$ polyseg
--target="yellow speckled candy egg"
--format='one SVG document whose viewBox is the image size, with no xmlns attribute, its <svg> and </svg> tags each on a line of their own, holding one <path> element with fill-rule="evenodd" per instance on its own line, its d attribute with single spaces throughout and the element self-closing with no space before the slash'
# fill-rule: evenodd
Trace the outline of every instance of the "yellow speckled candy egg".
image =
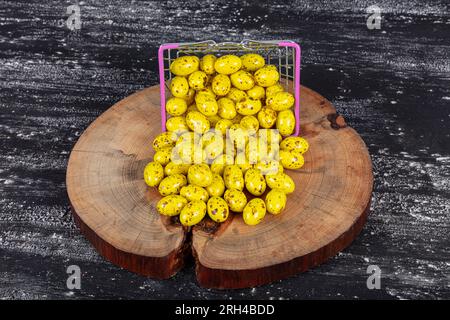
<svg viewBox="0 0 450 320">
<path fill-rule="evenodd" d="M 279 92 L 272 95 L 266 99 L 266 103 L 267 107 L 272 109 L 276 111 L 281 111 L 289 109 L 294 105 L 295 99 L 293 95 L 291 93 L 287 92 Z"/>
<path fill-rule="evenodd" d="M 284 150 L 280 150 L 279 153 L 280 161 L 284 168 L 289 169 L 297 169 L 301 168 L 304 164 L 304 159 L 303 155 L 298 152 L 292 152 Z"/>
<path fill-rule="evenodd" d="M 239 166 L 234 164 L 235 165 L 226 165 L 224 169 L 223 176 L 226 188 L 231 189 L 243 190 L 245 184 L 243 175 L 242 171 Z"/>
<path fill-rule="evenodd" d="M 277 83 L 277 84 L 270 86 L 266 88 L 266 96 L 267 98 L 270 97 L 275 94 L 279 92 L 283 92 L 284 91 L 284 87 L 281 84 Z"/>
<path fill-rule="evenodd" d="M 295 188 L 295 184 L 291 177 L 283 172 L 278 172 L 280 173 L 273 174 L 269 174 L 265 176 L 266 181 L 268 186 L 272 189 L 278 189 L 282 191 L 287 194 L 294 192 Z"/>
<path fill-rule="evenodd" d="M 177 76 L 186 76 L 199 69 L 200 60 L 198 57 L 194 56 L 182 56 L 177 58 L 171 63 L 170 67 L 170 71 Z"/>
<path fill-rule="evenodd" d="M 235 189 L 227 189 L 224 194 L 224 198 L 228 205 L 230 210 L 236 212 L 242 212 L 244 208 L 247 203 L 247 199 L 245 195 L 242 191 Z"/>
<path fill-rule="evenodd" d="M 218 110 L 218 104 L 216 100 L 213 96 L 208 93 L 204 92 L 198 92 L 195 98 L 196 105 L 198 110 L 199 111 L 206 116 L 212 116 L 217 114 Z"/>
<path fill-rule="evenodd" d="M 163 168 L 161 164 L 157 162 L 149 162 L 144 169 L 144 180 L 147 185 L 151 187 L 155 187 L 156 186 L 163 180 L 164 176 L 164 172 Z"/>
<path fill-rule="evenodd" d="M 262 174 L 259 170 L 252 168 L 247 170 L 245 174 L 245 185 L 247 190 L 252 194 L 256 196 L 260 196 L 261 195 L 265 192 L 266 188 L 266 182 L 263 175 Z"/>
<path fill-rule="evenodd" d="M 167 165 L 170 161 L 172 147 L 168 147 L 157 151 L 154 155 L 153 157 L 153 161 L 156 162 L 160 163 L 163 166 Z"/>
<path fill-rule="evenodd" d="M 218 174 L 214 174 L 213 177 L 212 182 L 208 187 L 207 185 L 206 189 L 210 197 L 218 197 L 222 196 L 225 190 L 225 185 L 222 177 Z"/>
<path fill-rule="evenodd" d="M 244 222 L 248 225 L 255 225 L 261 222 L 264 217 L 266 213 L 266 206 L 263 200 L 259 198 L 254 198 L 248 202 L 243 211 L 243 218 Z"/>
<path fill-rule="evenodd" d="M 184 206 L 187 204 L 187 200 L 183 197 L 180 195 L 170 195 L 164 197 L 158 201 L 157 206 L 157 211 L 161 214 L 167 216 L 174 216 L 179 215 Z"/>
<path fill-rule="evenodd" d="M 205 88 L 208 82 L 208 76 L 205 72 L 201 71 L 195 71 L 189 75 L 188 80 L 189 87 L 195 90 L 200 90 Z"/>
<path fill-rule="evenodd" d="M 249 90 L 254 87 L 255 83 L 255 81 L 253 77 L 249 72 L 242 70 L 241 70 L 231 74 L 230 79 L 233 86 L 240 90 L 244 91 Z"/>
<path fill-rule="evenodd" d="M 267 129 L 272 128 L 275 123 L 276 123 L 277 117 L 277 113 L 275 110 L 264 107 L 258 112 L 257 116 L 259 123 L 261 127 Z"/>
<path fill-rule="evenodd" d="M 294 133 L 295 125 L 296 120 L 295 119 L 294 113 L 290 110 L 283 110 L 278 113 L 276 124 L 276 127 L 281 135 L 284 136 L 288 136 Z"/>
<path fill-rule="evenodd" d="M 187 226 L 192 226 L 198 223 L 205 217 L 206 213 L 206 206 L 205 202 L 201 201 L 190 201 L 192 202 L 188 202 L 188 204 L 184 206 L 180 214 L 179 218 L 182 225 Z"/>
<path fill-rule="evenodd" d="M 188 127 L 193 131 L 199 133 L 204 133 L 210 129 L 210 123 L 206 117 L 201 112 L 197 111 L 190 111 L 186 116 L 186 122 Z"/>
<path fill-rule="evenodd" d="M 163 196 L 165 196 L 173 194 L 178 194 L 181 188 L 187 184 L 187 181 L 185 176 L 181 174 L 175 174 L 167 177 L 162 180 L 159 185 L 158 189 L 159 193 Z"/>
<path fill-rule="evenodd" d="M 215 62 L 214 67 L 217 73 L 228 75 L 229 75 L 236 72 L 241 68 L 242 64 L 241 59 L 238 57 L 234 55 L 226 55 L 219 57 Z"/>
<path fill-rule="evenodd" d="M 153 140 L 153 150 L 158 151 L 164 148 L 170 147 L 174 147 L 177 138 L 176 134 L 173 132 L 164 132 L 160 134 Z"/>
<path fill-rule="evenodd" d="M 309 148 L 309 144 L 307 140 L 305 138 L 301 137 L 287 137 L 281 142 L 280 147 L 281 149 L 289 151 L 296 151 L 300 153 L 300 154 L 304 154 Z"/>
<path fill-rule="evenodd" d="M 272 189 L 272 190 L 268 192 L 265 198 L 266 207 L 268 212 L 272 214 L 276 215 L 282 212 L 284 209 L 286 205 L 287 198 L 285 193 L 280 190 L 274 189 Z"/>
<path fill-rule="evenodd" d="M 250 162 L 245 152 L 238 152 L 235 157 L 234 162 L 234 164 L 238 165 L 244 175 L 246 173 L 248 169 L 252 168 L 253 166 Z"/>
<path fill-rule="evenodd" d="M 255 99 L 264 99 L 265 95 L 265 91 L 263 87 L 256 85 L 254 87 L 246 91 L 247 94 L 250 98 Z"/>
<path fill-rule="evenodd" d="M 214 55 L 210 54 L 203 56 L 200 61 L 200 69 L 207 74 L 210 75 L 214 74 L 215 71 L 214 66 L 215 62 L 217 59 Z"/>
<path fill-rule="evenodd" d="M 206 202 L 208 200 L 209 196 L 208 192 L 203 188 L 199 186 L 190 184 L 182 187 L 179 194 L 189 201 L 199 200 L 202 201 Z"/>
<path fill-rule="evenodd" d="M 249 131 L 254 131 L 255 133 L 258 131 L 259 127 L 259 123 L 258 119 L 254 116 L 245 116 L 241 119 L 240 124 L 242 127 L 243 128 Z"/>
<path fill-rule="evenodd" d="M 216 95 L 220 96 L 224 96 L 228 94 L 231 88 L 231 83 L 230 79 L 227 75 L 221 74 L 217 74 L 213 79 L 211 85 L 212 90 Z"/>
<path fill-rule="evenodd" d="M 226 119 L 233 119 L 236 115 L 237 114 L 234 101 L 229 98 L 223 97 L 218 100 L 218 105 L 219 109 L 218 110 L 218 114 L 221 118 Z"/>
<path fill-rule="evenodd" d="M 236 111 L 240 114 L 245 116 L 246 115 L 252 115 L 256 114 L 261 110 L 262 106 L 261 101 L 258 99 L 253 99 L 248 97 L 236 103 Z"/>
<path fill-rule="evenodd" d="M 231 145 L 234 145 L 237 149 L 241 150 L 245 148 L 245 146 L 247 143 L 249 138 L 248 131 L 244 128 L 238 123 L 239 124 L 233 124 L 228 130 L 228 137 Z"/>
<path fill-rule="evenodd" d="M 186 101 L 186 102 L 188 106 L 190 105 L 194 102 L 195 98 L 196 91 L 194 89 L 190 88 L 187 95 L 182 97 L 181 98 Z"/>
<path fill-rule="evenodd" d="M 212 182 L 213 175 L 208 165 L 203 163 L 201 164 L 196 164 L 191 166 L 188 171 L 188 179 L 189 183 L 194 184 L 201 187 L 205 187 L 209 186 Z"/>
<path fill-rule="evenodd" d="M 226 202 L 223 198 L 217 197 L 213 197 L 208 200 L 207 206 L 207 210 L 209 217 L 213 220 L 217 222 L 223 222 L 227 219 L 229 214 L 229 210 L 228 206 Z"/>
<path fill-rule="evenodd" d="M 225 167 L 227 165 L 232 165 L 234 162 L 234 160 L 232 156 L 223 154 L 224 155 L 221 155 L 215 159 L 214 160 L 211 165 L 211 171 L 215 174 L 217 174 L 222 175 Z"/>
<path fill-rule="evenodd" d="M 280 77 L 277 68 L 273 65 L 266 65 L 255 72 L 254 77 L 258 85 L 264 87 L 269 87 L 274 85 L 278 82 Z"/>
<path fill-rule="evenodd" d="M 179 163 L 175 163 L 171 161 L 165 166 L 164 171 L 165 175 L 168 176 L 177 174 L 181 174 L 186 175 L 190 166 L 189 164 Z"/>
<path fill-rule="evenodd" d="M 173 96 L 176 97 L 182 98 L 187 96 L 189 92 L 189 85 L 188 80 L 184 77 L 178 76 L 176 76 L 171 80 L 170 85 L 170 89 Z"/>
<path fill-rule="evenodd" d="M 187 109 L 187 104 L 185 100 L 181 98 L 175 97 L 171 97 L 166 103 L 166 110 L 170 115 L 175 116 L 179 116 L 183 114 Z"/>
<path fill-rule="evenodd" d="M 261 55 L 257 54 L 249 53 L 251 54 L 244 54 L 244 55 L 240 57 L 242 62 L 242 67 L 244 70 L 253 72 L 261 68 L 265 65 L 265 61 L 263 57 Z"/>
<path fill-rule="evenodd" d="M 230 120 L 226 119 L 222 119 L 218 121 L 215 126 L 215 130 L 216 130 L 222 134 L 223 135 L 227 134 L 226 133 L 226 130 L 232 126 L 233 124 L 234 123 Z"/>
<path fill-rule="evenodd" d="M 169 118 L 166 122 L 166 128 L 167 130 L 178 134 L 179 133 L 186 131 L 188 131 L 188 126 L 187 126 L 185 118 L 180 116 L 176 116 Z"/>
<path fill-rule="evenodd" d="M 284 169 L 280 162 L 276 160 L 269 160 L 265 159 L 255 164 L 255 169 L 257 169 L 264 175 L 281 173 L 284 172 Z"/>
<path fill-rule="evenodd" d="M 226 97 L 231 99 L 232 100 L 236 103 L 243 100 L 248 97 L 247 93 L 244 91 L 240 90 L 236 88 L 231 88 L 229 92 Z"/>
</svg>

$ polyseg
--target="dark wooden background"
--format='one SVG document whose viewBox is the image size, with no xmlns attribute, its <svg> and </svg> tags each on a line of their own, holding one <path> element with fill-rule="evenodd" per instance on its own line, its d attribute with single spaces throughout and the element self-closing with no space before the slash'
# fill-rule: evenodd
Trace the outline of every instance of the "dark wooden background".
<svg viewBox="0 0 450 320">
<path fill-rule="evenodd" d="M 80 1 L 82 29 L 73 32 L 65 26 L 66 8 L 76 1 L 2 0 L 0 4 L 0 299 L 113 298 L 159 299 L 164 298 L 289 299 L 312 298 L 418 298 L 423 299 L 450 298 L 450 59 L 450 12 L 446 1 L 398 1 L 394 0 L 360 1 L 282 1 L 265 4 L 259 1 L 170 1 Z M 145 87 L 157 84 L 157 49 L 160 43 L 214 39 L 218 41 L 239 41 L 243 38 L 260 39 L 291 39 L 301 43 L 303 50 L 302 84 L 316 90 L 334 103 L 337 109 L 360 134 L 367 144 L 373 160 L 375 179 L 372 210 L 362 234 L 350 247 L 327 263 L 308 272 L 273 284 L 251 289 L 228 291 L 205 290 L 196 284 L 192 263 L 169 281 L 157 281 L 136 275 L 116 267 L 101 258 L 75 227 L 69 209 L 65 186 L 65 173 L 70 150 L 83 130 L 100 114 L 117 101 Z M 81 267 L 83 289 L 70 291 L 66 287 L 66 268 L 73 263 Z M 368 30 L 366 7 L 376 4 L 382 9 L 381 30 Z M 367 290 L 367 266 L 377 264 L 382 270 L 380 290 Z"/>
</svg>

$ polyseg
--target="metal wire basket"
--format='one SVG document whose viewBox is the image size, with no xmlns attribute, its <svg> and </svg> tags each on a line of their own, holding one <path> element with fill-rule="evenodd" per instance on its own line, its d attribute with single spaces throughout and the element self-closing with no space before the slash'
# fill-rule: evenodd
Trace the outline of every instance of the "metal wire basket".
<svg viewBox="0 0 450 320">
<path fill-rule="evenodd" d="M 207 41 L 187 43 L 167 43 L 160 46 L 158 54 L 160 83 L 161 113 L 161 122 L 162 132 L 166 131 L 166 121 L 167 117 L 165 105 L 166 103 L 166 89 L 168 89 L 172 75 L 170 71 L 170 66 L 173 60 L 180 56 L 187 55 L 195 55 L 201 57 L 207 54 L 213 54 L 217 56 L 228 54 L 242 55 L 248 53 L 257 53 L 264 57 L 267 64 L 277 65 L 280 76 L 280 83 L 289 91 L 293 93 L 295 97 L 294 112 L 296 122 L 294 135 L 298 137 L 300 129 L 299 108 L 300 110 L 300 72 L 301 50 L 300 46 L 296 43 L 292 41 L 266 41 L 244 40 L 240 43 L 230 42 L 217 43 L 211 39 Z"/>
</svg>

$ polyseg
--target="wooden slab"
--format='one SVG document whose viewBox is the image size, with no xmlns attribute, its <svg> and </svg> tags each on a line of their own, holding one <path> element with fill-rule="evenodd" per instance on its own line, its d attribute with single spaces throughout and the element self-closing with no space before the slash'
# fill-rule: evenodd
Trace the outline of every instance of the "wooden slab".
<svg viewBox="0 0 450 320">
<path fill-rule="evenodd" d="M 301 87 L 301 133 L 310 143 L 310 150 L 305 156 L 306 164 L 301 170 L 288 172 L 297 185 L 295 193 L 289 195 L 286 210 L 278 216 L 267 215 L 261 224 L 251 227 L 245 225 L 239 214 L 220 226 L 207 221 L 187 231 L 172 219 L 160 216 L 154 208 L 160 197 L 155 188 L 147 188 L 142 177 L 143 168 L 152 158 L 151 142 L 160 131 L 159 98 L 159 87 L 155 86 L 136 93 L 114 105 L 91 124 L 82 135 L 73 149 L 69 160 L 66 184 L 76 223 L 102 256 L 121 267 L 144 275 L 163 279 L 174 275 L 183 265 L 185 258 L 191 251 L 195 258 L 197 279 L 202 286 L 216 288 L 239 288 L 265 284 L 306 270 L 323 262 L 349 245 L 363 227 L 369 210 L 373 181 L 371 162 L 365 144 L 354 130 L 347 126 L 343 118 L 337 114 L 330 102 L 308 88 Z"/>
</svg>

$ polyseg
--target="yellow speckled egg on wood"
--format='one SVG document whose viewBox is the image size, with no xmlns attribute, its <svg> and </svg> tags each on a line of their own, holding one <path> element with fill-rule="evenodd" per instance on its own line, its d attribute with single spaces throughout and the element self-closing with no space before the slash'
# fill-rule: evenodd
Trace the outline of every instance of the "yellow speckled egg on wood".
<svg viewBox="0 0 450 320">
<path fill-rule="evenodd" d="M 205 217 L 206 213 L 206 206 L 205 202 L 201 201 L 191 201 L 186 204 L 181 211 L 179 218 L 182 225 L 187 226 L 192 226 L 198 223 Z"/>
<path fill-rule="evenodd" d="M 261 68 L 265 65 L 265 60 L 261 55 L 252 53 L 248 53 L 250 54 L 245 54 L 240 57 L 242 62 L 242 67 L 244 70 L 253 72 Z"/>
<path fill-rule="evenodd" d="M 266 188 L 266 182 L 262 173 L 257 169 L 252 168 L 247 170 L 245 174 L 245 185 L 247 190 L 252 194 L 256 196 L 260 196 L 261 195 L 265 192 Z"/>
<path fill-rule="evenodd" d="M 226 75 L 222 74 L 218 74 L 212 79 L 211 88 L 214 93 L 219 96 L 224 96 L 228 94 L 231 88 L 231 83 L 230 78 Z"/>
<path fill-rule="evenodd" d="M 228 218 L 229 214 L 229 210 L 228 205 L 224 199 L 220 197 L 213 197 L 208 200 L 207 205 L 207 211 L 210 218 L 216 222 L 220 222 L 219 223 L 223 222 Z"/>
<path fill-rule="evenodd" d="M 208 54 L 208 55 L 203 56 L 200 61 L 200 69 L 207 74 L 210 75 L 214 74 L 215 71 L 214 66 L 215 62 L 217 58 L 213 55 L 212 54 Z"/>
<path fill-rule="evenodd" d="M 281 142 L 280 147 L 281 149 L 289 151 L 296 151 L 302 154 L 309 150 L 309 144 L 307 140 L 305 138 L 301 137 L 287 137 Z"/>
<path fill-rule="evenodd" d="M 200 90 L 205 88 L 208 82 L 208 76 L 205 72 L 201 71 L 195 71 L 189 75 L 188 80 L 189 87 L 195 90 Z"/>
<path fill-rule="evenodd" d="M 240 114 L 245 116 L 246 115 L 252 115 L 256 114 L 261 110 L 262 106 L 261 101 L 258 99 L 253 99 L 248 97 L 236 103 L 236 111 Z"/>
<path fill-rule="evenodd" d="M 265 91 L 263 87 L 256 85 L 254 87 L 246 91 L 247 95 L 251 98 L 256 99 L 264 99 L 265 97 Z"/>
<path fill-rule="evenodd" d="M 169 147 L 158 150 L 154 155 L 153 158 L 154 162 L 158 162 L 159 163 L 163 166 L 167 165 L 170 162 L 172 147 Z"/>
<path fill-rule="evenodd" d="M 187 105 L 186 100 L 177 97 L 173 97 L 169 99 L 168 99 L 166 103 L 166 112 L 173 116 L 180 116 L 185 113 L 187 109 Z"/>
<path fill-rule="evenodd" d="M 268 192 L 265 198 L 266 207 L 268 212 L 272 214 L 276 215 L 282 212 L 286 206 L 286 202 L 287 198 L 285 193 L 280 190 L 274 189 L 272 189 L 272 190 Z"/>
<path fill-rule="evenodd" d="M 155 187 L 156 186 L 163 180 L 164 176 L 164 172 L 163 168 L 161 164 L 157 162 L 149 162 L 144 169 L 144 180 L 147 185 L 151 187 Z"/>
<path fill-rule="evenodd" d="M 284 91 L 284 87 L 280 84 L 279 83 L 275 84 L 266 88 L 266 96 L 267 98 L 279 92 L 283 92 Z"/>
<path fill-rule="evenodd" d="M 258 112 L 257 116 L 259 123 L 262 128 L 268 129 L 273 127 L 276 122 L 277 118 L 277 113 L 275 110 L 264 107 Z"/>
<path fill-rule="evenodd" d="M 175 133 L 173 132 L 164 132 L 160 134 L 153 140 L 153 149 L 156 151 L 169 147 L 173 147 L 175 145 L 177 137 Z"/>
<path fill-rule="evenodd" d="M 242 212 L 244 208 L 247 203 L 247 199 L 245 195 L 242 191 L 235 189 L 227 189 L 225 192 L 224 196 L 224 200 L 226 201 L 228 205 L 230 210 L 236 212 Z"/>
<path fill-rule="evenodd" d="M 196 164 L 191 166 L 188 171 L 188 179 L 189 183 L 202 187 L 205 187 L 209 186 L 212 182 L 213 175 L 208 165 L 203 163 L 201 164 Z"/>
<path fill-rule="evenodd" d="M 303 155 L 298 152 L 293 151 L 281 150 L 279 152 L 280 161 L 284 168 L 293 170 L 301 168 L 304 164 L 304 159 Z"/>
<path fill-rule="evenodd" d="M 198 92 L 195 98 L 196 106 L 198 110 L 199 111 L 206 116 L 212 116 L 217 114 L 218 110 L 218 104 L 216 100 L 213 96 L 208 93 L 204 92 Z"/>
<path fill-rule="evenodd" d="M 179 194 L 189 201 L 200 200 L 205 202 L 208 200 L 209 196 L 208 192 L 202 187 L 196 185 L 190 184 L 182 187 Z"/>
<path fill-rule="evenodd" d="M 183 197 L 180 195 L 170 195 L 164 197 L 158 201 L 157 206 L 157 211 L 161 214 L 167 216 L 174 216 L 179 215 L 184 206 L 186 205 L 188 201 Z"/>
<path fill-rule="evenodd" d="M 166 121 L 166 128 L 167 130 L 175 133 L 178 134 L 185 131 L 188 131 L 188 127 L 186 123 L 185 117 L 179 116 L 175 116 L 170 118 Z"/>
<path fill-rule="evenodd" d="M 179 193 L 181 188 L 187 184 L 187 181 L 185 176 L 181 174 L 175 174 L 167 177 L 162 180 L 159 185 L 158 189 L 159 193 L 163 196 L 165 196 L 173 194 L 177 194 Z"/>
<path fill-rule="evenodd" d="M 255 83 L 255 81 L 253 77 L 249 72 L 242 70 L 241 70 L 231 74 L 230 79 L 233 86 L 238 89 L 244 91 L 249 90 L 254 87 Z"/>
<path fill-rule="evenodd" d="M 181 174 L 186 175 L 190 166 L 189 164 L 179 163 L 175 163 L 171 161 L 165 166 L 164 171 L 165 175 L 168 176 L 177 174 Z"/>
<path fill-rule="evenodd" d="M 206 117 L 205 116 L 205 115 L 198 111 L 190 111 L 186 116 L 186 121 L 188 128 L 195 132 L 203 134 L 204 133 L 210 129 L 210 123 Z"/>
<path fill-rule="evenodd" d="M 258 131 L 259 127 L 259 123 L 258 119 L 254 116 L 248 115 L 250 116 L 245 116 L 241 119 L 240 124 L 242 127 L 243 128 L 249 131 L 254 131 L 255 134 Z"/>
<path fill-rule="evenodd" d="M 294 133 L 296 120 L 295 119 L 294 113 L 290 110 L 283 110 L 278 113 L 276 124 L 276 127 L 281 135 L 285 137 L 290 135 Z"/>
<path fill-rule="evenodd" d="M 213 177 L 212 183 L 208 186 L 207 185 L 206 189 L 210 197 L 221 197 L 223 194 L 225 190 L 225 185 L 222 177 L 218 174 L 214 174 Z"/>
<path fill-rule="evenodd" d="M 237 114 L 234 101 L 229 98 L 223 97 L 218 100 L 218 105 L 219 109 L 218 110 L 218 114 L 221 118 L 226 119 L 233 119 L 236 115 Z"/>
<path fill-rule="evenodd" d="M 281 111 L 289 109 L 294 105 L 295 100 L 294 96 L 290 93 L 286 92 L 279 92 L 272 95 L 266 99 L 266 106 L 276 111 Z"/>
<path fill-rule="evenodd" d="M 255 225 L 260 223 L 265 216 L 266 212 L 266 206 L 263 200 L 259 198 L 255 198 L 255 199 L 250 200 L 245 207 L 243 211 L 243 218 L 244 222 L 248 225 Z"/>
<path fill-rule="evenodd" d="M 247 93 L 244 91 L 240 90 L 236 88 L 231 88 L 229 92 L 226 97 L 231 99 L 232 100 L 236 103 L 241 101 L 248 97 Z"/>
<path fill-rule="evenodd" d="M 254 77 L 258 85 L 264 87 L 269 87 L 274 85 L 278 82 L 280 77 L 279 73 L 277 69 L 274 65 L 267 65 L 255 71 Z"/>
<path fill-rule="evenodd" d="M 184 77 L 178 76 L 176 76 L 171 80 L 170 85 L 170 90 L 173 96 L 176 97 L 182 98 L 187 96 L 189 92 L 189 85 L 188 80 Z"/>
<path fill-rule="evenodd" d="M 234 164 L 235 165 L 226 165 L 224 169 L 223 176 L 224 181 L 227 189 L 232 189 L 243 190 L 245 184 L 243 175 L 242 171 L 239 166 Z"/>
<path fill-rule="evenodd" d="M 295 184 L 291 177 L 283 172 L 278 172 L 280 173 L 273 174 L 269 174 L 265 176 L 266 181 L 268 186 L 272 189 L 277 189 L 282 191 L 287 194 L 294 192 L 295 188 Z"/>
<path fill-rule="evenodd" d="M 170 71 L 177 76 L 186 76 L 199 69 L 200 60 L 198 57 L 194 56 L 182 56 L 177 58 L 171 63 L 170 67 Z"/>
<path fill-rule="evenodd" d="M 215 62 L 214 67 L 217 73 L 228 75 L 229 75 L 237 71 L 241 68 L 242 64 L 242 62 L 240 58 L 235 55 L 226 55 L 219 57 Z"/>
</svg>

